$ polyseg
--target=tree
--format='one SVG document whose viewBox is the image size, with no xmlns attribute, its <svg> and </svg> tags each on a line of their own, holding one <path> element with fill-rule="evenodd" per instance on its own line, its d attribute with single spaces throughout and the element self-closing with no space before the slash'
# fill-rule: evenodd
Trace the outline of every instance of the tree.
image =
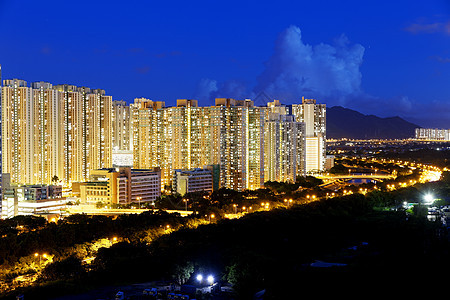
<svg viewBox="0 0 450 300">
<path fill-rule="evenodd" d="M 53 184 L 57 184 L 59 181 L 59 177 L 56 175 L 55 174 L 52 178 L 52 182 Z"/>
<path fill-rule="evenodd" d="M 82 260 L 74 256 L 71 256 L 61 261 L 54 262 L 46 266 L 43 271 L 41 275 L 41 279 L 48 281 L 73 279 L 81 277 L 85 271 L 82 265 Z"/>
<path fill-rule="evenodd" d="M 450 171 L 446 171 L 442 172 L 440 179 L 440 181 L 444 182 L 445 183 L 450 184 Z"/>
<path fill-rule="evenodd" d="M 426 218 L 426 217 L 428 213 L 428 208 L 426 206 L 419 204 L 418 205 L 414 205 L 413 210 L 413 214 L 419 218 Z"/>
<path fill-rule="evenodd" d="M 347 174 L 349 169 L 342 164 L 336 163 L 329 171 L 330 173 L 335 174 Z"/>
<path fill-rule="evenodd" d="M 181 285 L 185 283 L 189 280 L 191 276 L 194 272 L 194 266 L 192 262 L 188 261 L 184 263 L 179 263 L 174 265 L 174 269 L 172 273 L 173 274 L 172 276 L 180 286 Z"/>
<path fill-rule="evenodd" d="M 16 216 L 10 220 L 9 221 L 16 226 L 21 226 L 25 227 L 27 230 L 36 230 L 40 228 L 44 227 L 47 222 L 45 218 L 43 217 L 32 216 L 18 215 L 20 216 Z"/>
<path fill-rule="evenodd" d="M 309 188 L 317 186 L 323 184 L 323 180 L 312 176 L 307 175 L 309 176 L 297 176 L 296 181 L 296 183 L 303 187 Z"/>
</svg>

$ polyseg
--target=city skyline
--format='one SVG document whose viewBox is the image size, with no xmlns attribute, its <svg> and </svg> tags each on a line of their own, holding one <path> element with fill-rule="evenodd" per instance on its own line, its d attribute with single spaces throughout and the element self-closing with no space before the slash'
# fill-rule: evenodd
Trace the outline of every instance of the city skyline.
<svg viewBox="0 0 450 300">
<path fill-rule="evenodd" d="M 204 105 L 211 105 L 216 97 L 255 98 L 261 91 L 287 104 L 292 104 L 303 96 L 316 99 L 329 107 L 339 105 L 383 117 L 398 115 L 420 126 L 445 128 L 449 118 L 449 88 L 445 81 L 448 77 L 449 7 L 445 1 L 433 1 L 424 5 L 401 1 L 395 3 L 381 2 L 358 3 L 352 1 L 336 4 L 284 2 L 277 6 L 253 2 L 218 4 L 198 1 L 188 5 L 181 2 L 154 5 L 133 3 L 123 6 L 113 3 L 85 3 L 86 11 L 82 13 L 64 4 L 49 1 L 45 6 L 38 3 L 20 3 L 0 2 L 0 25 L 16 24 L 2 34 L 3 43 L 9 46 L 0 48 L 0 57 L 3 67 L 3 78 L 20 78 L 31 82 L 43 80 L 56 84 L 66 83 L 104 89 L 116 100 L 124 100 L 130 104 L 134 98 L 143 97 L 173 105 L 180 98 L 198 99 Z M 14 22 L 19 13 L 25 17 L 19 22 Z"/>
<path fill-rule="evenodd" d="M 213 106 L 198 106 L 198 100 L 178 99 L 176 106 L 166 106 L 164 102 L 137 97 L 130 106 L 123 101 L 115 101 L 102 90 L 65 84 L 55 85 L 43 81 L 30 83 L 19 79 L 4 79 L 2 90 L 2 155 L 3 173 L 9 173 L 12 184 L 48 184 L 58 182 L 68 189 L 73 188 L 73 183 L 91 180 L 93 170 L 124 166 L 132 166 L 138 169 L 161 168 L 160 182 L 162 191 L 171 186 L 174 169 L 187 170 L 215 165 L 220 167 L 220 186 L 240 190 L 261 188 L 267 180 L 295 181 L 296 176 L 324 170 L 326 154 L 326 108 L 324 104 L 316 104 L 316 100 L 303 98 L 301 103 L 287 106 L 276 100 L 260 107 L 249 99 L 216 98 Z M 114 165 L 114 161 L 120 161 L 124 154 L 132 158 L 125 164 Z"/>
</svg>

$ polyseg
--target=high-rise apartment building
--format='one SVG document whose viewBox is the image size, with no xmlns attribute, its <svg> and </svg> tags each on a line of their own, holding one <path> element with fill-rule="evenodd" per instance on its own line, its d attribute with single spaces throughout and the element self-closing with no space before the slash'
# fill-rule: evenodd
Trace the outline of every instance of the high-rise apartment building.
<svg viewBox="0 0 450 300">
<path fill-rule="evenodd" d="M 264 168 L 265 172 L 264 177 L 265 181 L 283 181 L 296 182 L 296 176 L 305 174 L 305 159 L 304 146 L 305 142 L 304 131 L 304 123 L 297 122 L 294 116 L 285 114 L 275 113 L 270 113 L 266 122 L 265 135 L 265 147 Z"/>
<path fill-rule="evenodd" d="M 18 183 L 33 183 L 34 175 L 34 161 L 35 157 L 34 152 L 34 124 L 33 120 L 34 114 L 33 106 L 34 102 L 32 89 L 27 86 L 27 81 L 16 79 L 4 80 L 2 90 L 2 143 L 3 153 L 2 162 L 5 173 L 11 173 L 11 182 Z"/>
<path fill-rule="evenodd" d="M 139 168 L 161 167 L 161 182 L 163 187 L 172 184 L 174 169 L 187 170 L 203 167 L 207 165 L 218 165 L 220 186 L 240 190 L 261 188 L 267 180 L 295 181 L 296 175 L 303 175 L 305 170 L 305 128 L 303 123 L 296 121 L 294 116 L 288 115 L 289 109 L 275 101 L 267 107 L 255 107 L 251 100 L 238 100 L 226 98 L 217 98 L 214 106 L 199 107 L 196 100 L 178 99 L 176 107 L 167 107 L 147 99 L 139 98 L 132 105 L 133 149 L 134 167 Z"/>
<path fill-rule="evenodd" d="M 160 167 L 161 171 L 161 181 L 162 189 L 166 185 L 170 185 L 172 174 L 172 117 L 172 111 L 165 108 L 164 102 L 157 101 L 153 101 L 149 99 L 141 98 L 137 98 L 131 106 L 133 143 L 133 167 L 140 169 L 147 169 L 156 167 Z"/>
<path fill-rule="evenodd" d="M 50 184 L 56 181 L 61 181 L 64 186 L 69 187 L 72 182 L 80 182 L 88 179 L 90 170 L 112 166 L 112 96 L 106 96 L 104 90 L 95 90 L 68 85 L 53 86 L 46 82 L 34 82 L 28 87 L 27 82 L 19 79 L 3 80 L 2 115 L 4 121 L 2 125 L 2 147 L 9 153 L 1 158 L 5 172 L 10 173 L 11 183 L 24 184 Z"/>
<path fill-rule="evenodd" d="M 283 106 L 278 100 L 268 103 L 267 107 L 254 106 L 252 99 L 238 100 L 227 98 L 217 98 L 214 105 L 199 107 L 197 100 L 178 99 L 176 107 L 166 107 L 164 102 L 140 98 L 135 99 L 133 104 L 128 105 L 123 101 L 114 101 L 103 90 L 64 84 L 54 86 L 45 82 L 34 82 L 29 86 L 21 79 L 3 80 L 1 104 L 2 108 L 2 156 L 3 172 L 10 173 L 11 182 L 15 184 L 52 184 L 57 179 L 67 189 L 73 182 L 84 182 L 89 179 L 92 170 L 113 168 L 113 151 L 121 151 L 132 156 L 133 162 L 124 165 L 138 169 L 148 169 L 159 168 L 161 189 L 165 189 L 172 184 L 175 169 L 188 170 L 214 165 L 218 175 L 213 183 L 223 187 L 239 190 L 262 188 L 267 180 L 294 181 L 297 175 L 323 170 L 325 162 L 325 105 L 316 104 L 315 100 L 303 99 L 301 105 Z"/>
<path fill-rule="evenodd" d="M 292 113 L 296 118 L 296 122 L 301 122 L 305 124 L 305 172 L 317 172 L 324 171 L 325 167 L 326 149 L 326 108 L 325 104 L 317 104 L 315 100 L 302 98 L 302 104 L 298 104 L 292 105 Z"/>
<path fill-rule="evenodd" d="M 265 108 L 261 107 L 254 107 L 251 100 L 246 100 L 238 101 L 233 99 L 223 98 L 217 98 L 215 105 L 218 110 L 220 122 L 220 131 L 217 132 L 220 143 L 215 150 L 221 160 L 216 163 L 220 164 L 220 185 L 226 187 L 237 190 L 252 189 L 257 189 L 263 187 L 264 181 L 264 122 Z"/>
<path fill-rule="evenodd" d="M 131 107 L 124 101 L 112 101 L 112 140 L 113 150 L 131 151 L 132 147 L 132 136 Z"/>
<path fill-rule="evenodd" d="M 2 159 L 2 113 L 0 113 L 0 114 L 0 200 L 4 199 L 3 198 L 3 178 Z M 2 73 L 1 64 L 0 66 L 0 112 L 2 111 L 2 88 L 3 84 L 2 77 Z M 2 209 L 0 204 L 0 211 Z"/>
<path fill-rule="evenodd" d="M 81 182 L 87 180 L 91 170 L 102 168 L 107 168 L 112 166 L 112 97 L 105 95 L 105 90 L 97 89 L 92 90 L 86 87 L 79 87 L 71 85 L 59 85 L 54 88 L 63 93 L 62 105 L 63 109 L 62 119 L 62 123 L 64 127 L 63 149 L 64 171 L 63 182 L 68 185 L 73 182 Z"/>
</svg>

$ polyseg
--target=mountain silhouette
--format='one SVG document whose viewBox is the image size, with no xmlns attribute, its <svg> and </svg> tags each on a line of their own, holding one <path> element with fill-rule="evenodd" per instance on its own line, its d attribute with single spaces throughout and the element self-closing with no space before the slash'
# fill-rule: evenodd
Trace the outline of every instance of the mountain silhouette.
<svg viewBox="0 0 450 300">
<path fill-rule="evenodd" d="M 339 106 L 334 106 L 327 109 L 327 138 L 371 139 L 400 139 L 413 138 L 415 135 L 415 129 L 421 127 L 415 124 L 409 122 L 397 116 L 384 118 L 378 117 L 374 115 L 365 115 L 357 111 Z"/>
</svg>

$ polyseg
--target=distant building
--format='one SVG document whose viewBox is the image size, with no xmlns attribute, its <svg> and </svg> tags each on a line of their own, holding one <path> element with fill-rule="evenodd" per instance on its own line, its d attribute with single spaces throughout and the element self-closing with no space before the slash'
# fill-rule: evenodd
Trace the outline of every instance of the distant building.
<svg viewBox="0 0 450 300">
<path fill-rule="evenodd" d="M 79 184 L 80 196 L 81 203 L 95 204 L 99 202 L 106 204 L 127 204 L 133 202 L 154 202 L 157 198 L 161 196 L 161 173 L 159 168 L 149 169 L 134 169 L 127 167 L 121 168 L 108 168 L 92 170 L 89 182 L 84 182 Z"/>
<path fill-rule="evenodd" d="M 112 152 L 112 158 L 113 168 L 124 167 L 133 167 L 133 151 L 131 150 L 120 150 L 114 149 Z"/>
<path fill-rule="evenodd" d="M 332 155 L 328 155 L 326 156 L 325 165 L 325 170 L 330 170 L 333 166 L 334 168 L 334 158 L 336 158 Z"/>
<path fill-rule="evenodd" d="M 432 140 L 437 140 L 450 141 L 450 129 L 446 129 L 426 128 L 416 128 L 415 133 L 415 138 L 417 139 Z"/>
<path fill-rule="evenodd" d="M 304 123 L 296 122 L 295 117 L 291 115 L 269 112 L 268 119 L 265 123 L 265 129 L 264 140 L 265 144 L 264 153 L 264 177 L 265 181 L 296 182 L 296 175 L 304 175 L 305 160 L 303 147 L 305 142 L 304 133 Z"/>
<path fill-rule="evenodd" d="M 174 170 L 173 185 L 173 191 L 174 191 L 182 195 L 186 194 L 186 193 L 203 191 L 208 192 L 213 192 L 213 175 L 211 169 L 206 169 L 196 168 L 189 170 Z"/>
<path fill-rule="evenodd" d="M 326 147 L 326 104 L 316 104 L 316 100 L 312 99 L 306 99 L 302 96 L 302 104 L 296 104 L 292 105 L 292 114 L 296 116 L 296 121 L 305 123 L 305 171 L 311 173 L 324 171 L 325 167 Z"/>
<path fill-rule="evenodd" d="M 131 109 L 129 105 L 124 101 L 112 101 L 112 134 L 113 156 L 113 166 L 114 164 L 114 151 L 132 151 L 132 138 Z"/>
</svg>

